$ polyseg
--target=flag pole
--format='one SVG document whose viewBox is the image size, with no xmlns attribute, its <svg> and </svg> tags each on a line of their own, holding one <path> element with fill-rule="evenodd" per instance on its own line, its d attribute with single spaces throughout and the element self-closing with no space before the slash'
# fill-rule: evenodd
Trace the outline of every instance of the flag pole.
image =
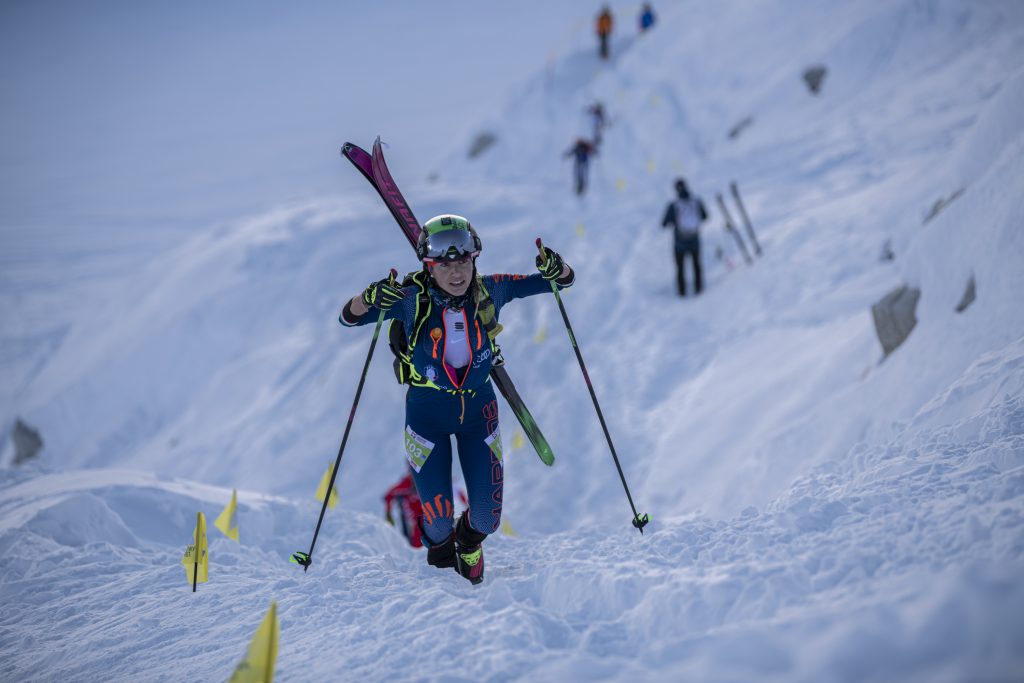
<svg viewBox="0 0 1024 683">
<path fill-rule="evenodd" d="M 193 592 L 196 592 L 197 584 L 198 567 L 199 545 L 199 525 L 200 519 L 199 515 L 202 513 L 197 513 L 197 523 L 194 535 L 195 544 L 194 549 L 194 561 L 193 584 Z"/>
</svg>

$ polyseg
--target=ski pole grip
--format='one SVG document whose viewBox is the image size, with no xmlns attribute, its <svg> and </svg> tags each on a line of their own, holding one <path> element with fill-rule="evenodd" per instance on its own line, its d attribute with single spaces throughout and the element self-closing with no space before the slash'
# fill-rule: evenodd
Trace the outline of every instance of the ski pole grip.
<svg viewBox="0 0 1024 683">
<path fill-rule="evenodd" d="M 547 259 L 546 253 L 540 237 L 537 237 L 535 242 L 539 252 L 541 263 L 546 263 Z"/>
<path fill-rule="evenodd" d="M 538 249 L 540 256 L 543 261 L 546 261 L 546 255 L 544 246 L 540 237 L 536 238 L 536 245 Z"/>
</svg>

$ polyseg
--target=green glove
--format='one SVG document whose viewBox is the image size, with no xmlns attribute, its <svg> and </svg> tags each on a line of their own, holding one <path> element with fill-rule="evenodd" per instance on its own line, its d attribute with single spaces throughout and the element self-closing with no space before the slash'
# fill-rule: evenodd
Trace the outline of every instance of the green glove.
<svg viewBox="0 0 1024 683">
<path fill-rule="evenodd" d="M 381 310 L 388 310 L 396 303 L 403 298 L 404 294 L 398 285 L 393 275 L 389 275 L 388 277 L 370 284 L 362 293 L 361 299 L 364 304 L 369 307 L 375 307 Z"/>
<path fill-rule="evenodd" d="M 543 278 L 550 281 L 556 279 L 561 275 L 564 265 L 562 258 L 559 254 L 546 246 L 541 246 L 541 253 L 536 258 L 536 265 Z"/>
</svg>

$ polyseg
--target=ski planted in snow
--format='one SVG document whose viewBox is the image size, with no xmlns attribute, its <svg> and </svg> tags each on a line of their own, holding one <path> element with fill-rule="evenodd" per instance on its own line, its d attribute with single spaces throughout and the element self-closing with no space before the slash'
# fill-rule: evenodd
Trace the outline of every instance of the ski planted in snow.
<svg viewBox="0 0 1024 683">
<path fill-rule="evenodd" d="M 753 262 L 741 235 L 733 223 L 730 215 L 722 197 L 721 193 L 718 193 L 716 198 L 725 222 L 725 229 L 733 236 L 739 247 L 746 263 L 749 265 Z"/>
<path fill-rule="evenodd" d="M 352 163 L 375 189 L 404 233 L 411 246 L 415 248 L 421 228 L 411 209 L 399 190 L 388 169 L 383 154 L 379 136 L 373 146 L 372 155 L 356 145 L 346 142 L 340 153 Z M 553 465 L 555 457 L 551 448 L 536 422 L 524 403 L 504 366 L 504 359 L 499 356 L 494 359 L 490 374 L 492 380 L 512 410 L 542 462 L 549 466 Z"/>
<path fill-rule="evenodd" d="M 753 245 L 753 248 L 756 256 L 761 257 L 762 251 L 754 230 L 739 193 L 737 183 L 733 180 L 730 184 L 730 189 L 735 202 L 738 208 L 746 229 L 747 234 Z"/>
</svg>

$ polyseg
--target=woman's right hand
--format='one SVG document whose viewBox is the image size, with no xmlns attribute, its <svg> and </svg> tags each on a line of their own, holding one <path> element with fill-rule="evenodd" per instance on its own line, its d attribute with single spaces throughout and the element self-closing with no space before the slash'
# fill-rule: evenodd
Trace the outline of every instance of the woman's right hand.
<svg viewBox="0 0 1024 683">
<path fill-rule="evenodd" d="M 393 269 L 388 277 L 372 283 L 361 293 L 360 300 L 366 307 L 374 307 L 386 311 L 392 307 L 403 298 L 404 294 L 396 280 L 396 273 Z"/>
</svg>

